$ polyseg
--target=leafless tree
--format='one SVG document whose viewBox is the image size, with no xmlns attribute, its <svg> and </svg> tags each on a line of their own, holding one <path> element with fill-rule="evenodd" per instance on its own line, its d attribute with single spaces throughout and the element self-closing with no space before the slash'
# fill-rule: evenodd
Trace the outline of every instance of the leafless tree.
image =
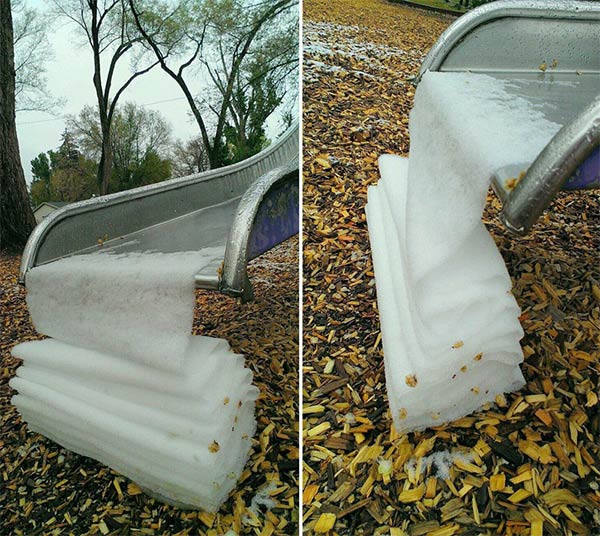
<svg viewBox="0 0 600 536">
<path fill-rule="evenodd" d="M 266 27 L 255 39 L 251 53 L 236 74 L 232 72 L 227 60 L 227 51 L 236 45 L 235 39 L 220 39 L 215 61 L 205 60 L 206 70 L 223 100 L 229 99 L 229 118 L 238 142 L 242 144 L 253 143 L 252 139 L 264 132 L 264 125 L 268 117 L 286 100 L 294 101 L 298 94 L 298 78 L 299 20 L 295 10 L 286 10 L 279 15 L 277 24 Z M 233 78 L 233 88 L 230 92 L 227 82 Z"/>
<path fill-rule="evenodd" d="M 39 111 L 52 112 L 62 104 L 62 99 L 50 95 L 47 88 L 47 83 L 45 63 L 52 58 L 51 48 L 47 36 L 48 28 L 51 23 L 50 18 L 41 14 L 37 10 L 27 6 L 23 0 L 13 0 L 12 3 L 15 64 L 16 82 L 15 80 L 16 111 Z"/>
<path fill-rule="evenodd" d="M 192 114 L 198 125 L 201 137 L 207 152 L 211 168 L 222 166 L 224 156 L 223 137 L 228 118 L 234 109 L 232 101 L 245 64 L 254 52 L 254 46 L 259 38 L 278 17 L 297 5 L 297 0 L 277 0 L 270 2 L 246 3 L 239 1 L 214 0 L 210 2 L 194 1 L 182 1 L 172 8 L 166 3 L 150 5 L 142 0 L 128 0 L 138 30 L 166 73 L 179 85 L 187 100 Z M 213 136 L 209 132 L 209 122 L 199 100 L 194 95 L 186 78 L 186 71 L 191 65 L 205 69 L 217 89 L 218 100 L 204 99 L 205 105 L 214 117 Z"/>
<path fill-rule="evenodd" d="M 134 48 L 142 39 L 132 22 L 126 0 L 52 0 L 58 14 L 75 23 L 83 34 L 93 53 L 93 82 L 96 94 L 102 138 L 102 146 L 98 171 L 98 180 L 102 195 L 109 192 L 113 160 L 111 141 L 111 129 L 116 107 L 121 96 L 135 79 L 151 70 L 160 61 L 156 60 L 134 70 L 121 85 L 115 82 L 115 73 L 118 65 L 123 58 L 131 57 Z M 105 74 L 103 70 L 104 65 L 108 66 Z"/>
<path fill-rule="evenodd" d="M 175 177 L 181 177 L 205 171 L 209 169 L 210 165 L 205 147 L 200 136 L 189 139 L 185 142 L 178 140 L 173 144 L 171 160 L 172 160 L 172 175 Z"/>
</svg>

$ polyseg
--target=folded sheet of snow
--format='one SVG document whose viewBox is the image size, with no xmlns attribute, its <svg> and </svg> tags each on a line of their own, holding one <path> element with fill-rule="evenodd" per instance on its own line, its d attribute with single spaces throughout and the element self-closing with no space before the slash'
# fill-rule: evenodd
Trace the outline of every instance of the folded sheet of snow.
<svg viewBox="0 0 600 536">
<path fill-rule="evenodd" d="M 175 371 L 181 368 L 193 320 L 195 274 L 214 257 L 216 248 L 208 248 L 199 252 L 110 254 L 106 253 L 73 256 L 34 268 L 27 275 L 27 303 L 34 324 L 38 332 L 77 346 L 94 349 L 131 359 L 167 370 Z"/>
<path fill-rule="evenodd" d="M 437 425 L 460 417 L 476 409 L 499 394 L 520 388 L 525 383 L 518 365 L 523 360 L 519 342 L 523 332 L 518 321 L 519 309 L 511 293 L 511 282 L 502 258 L 481 220 L 490 180 L 494 171 L 507 165 L 531 163 L 561 126 L 546 119 L 540 106 L 510 92 L 511 82 L 471 73 L 426 73 L 418 87 L 410 120 L 411 147 L 409 159 L 384 155 L 380 159 L 381 180 L 368 191 L 367 216 L 373 255 L 385 361 L 387 390 L 395 425 L 399 430 L 408 431 Z"/>
<path fill-rule="evenodd" d="M 29 309 L 37 330 L 54 338 L 20 344 L 13 349 L 13 354 L 24 361 L 10 385 L 19 392 L 12 400 L 30 428 L 81 454 L 95 458 L 134 480 L 148 493 L 173 505 L 216 511 L 237 482 L 248 456 L 255 429 L 254 404 L 258 394 L 242 356 L 234 354 L 225 340 L 191 335 L 195 301 L 194 275 L 223 251 L 212 248 L 196 252 L 170 253 L 101 253 L 70 257 L 32 269 L 27 278 Z"/>
<path fill-rule="evenodd" d="M 234 487 L 247 459 L 255 429 L 254 404 L 259 392 L 252 384 L 252 374 L 244 365 L 243 357 L 232 353 L 226 341 L 205 337 L 187 336 L 187 348 L 181 370 L 176 373 L 163 371 L 93 350 L 81 348 L 51 339 L 20 344 L 13 349 L 13 354 L 24 361 L 10 385 L 19 392 L 12 400 L 30 428 L 81 454 L 95 458 L 128 476 L 151 494 L 172 504 L 215 511 Z"/>
</svg>

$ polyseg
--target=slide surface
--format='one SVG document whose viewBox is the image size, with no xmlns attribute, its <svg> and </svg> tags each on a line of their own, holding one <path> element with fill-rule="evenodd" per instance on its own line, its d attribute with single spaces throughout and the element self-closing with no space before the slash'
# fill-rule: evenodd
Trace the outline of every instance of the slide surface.
<svg viewBox="0 0 600 536">
<path fill-rule="evenodd" d="M 33 268 L 68 256 L 107 251 L 118 253 L 174 253 L 187 251 L 206 252 L 212 256 L 195 279 L 198 288 L 222 289 L 232 295 L 243 295 L 249 291 L 245 270 L 246 262 L 299 232 L 299 185 L 298 180 L 299 158 L 299 133 L 297 123 L 262 152 L 244 161 L 222 168 L 67 205 L 49 216 L 36 227 L 29 240 L 22 258 L 20 280 L 25 284 L 27 272 Z"/>
</svg>

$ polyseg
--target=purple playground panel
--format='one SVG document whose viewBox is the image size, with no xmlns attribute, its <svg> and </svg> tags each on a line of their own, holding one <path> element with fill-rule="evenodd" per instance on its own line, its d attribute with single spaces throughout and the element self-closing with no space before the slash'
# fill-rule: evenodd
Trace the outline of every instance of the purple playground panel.
<svg viewBox="0 0 600 536">
<path fill-rule="evenodd" d="M 600 188 L 600 146 L 595 148 L 585 161 L 581 164 L 575 173 L 566 182 L 563 186 L 562 190 L 575 190 Z"/>
<path fill-rule="evenodd" d="M 248 248 L 248 259 L 252 259 L 258 256 L 299 232 L 299 182 L 297 174 L 287 180 L 277 184 L 269 190 L 261 203 L 254 220 Z"/>
</svg>

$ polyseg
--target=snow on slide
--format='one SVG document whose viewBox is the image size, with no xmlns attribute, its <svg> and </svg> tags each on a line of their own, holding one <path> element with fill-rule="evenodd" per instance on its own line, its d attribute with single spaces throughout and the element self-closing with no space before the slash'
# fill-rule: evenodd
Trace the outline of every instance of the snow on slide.
<svg viewBox="0 0 600 536">
<path fill-rule="evenodd" d="M 199 252 L 110 254 L 103 253 L 70 257 L 32 269 L 28 275 L 28 306 L 37 331 L 54 338 L 20 344 L 13 349 L 13 355 L 24 360 L 10 384 L 18 393 L 12 400 L 29 427 L 69 449 L 101 461 L 134 480 L 151 495 L 175 505 L 216 511 L 235 485 L 247 459 L 255 430 L 254 405 L 258 392 L 242 356 L 234 354 L 225 340 L 190 335 L 195 301 L 194 274 L 213 257 L 214 252 L 205 250 Z"/>
<path fill-rule="evenodd" d="M 387 155 L 380 157 L 381 180 L 368 191 L 367 217 L 373 256 L 384 352 L 388 396 L 395 425 L 402 432 L 439 425 L 466 415 L 502 393 L 519 389 L 525 382 L 518 365 L 523 359 L 519 342 L 523 334 L 518 318 L 521 311 L 511 293 L 511 281 L 502 258 L 481 219 L 490 180 L 494 171 L 510 164 L 531 163 L 561 126 L 547 119 L 542 107 L 510 91 L 519 84 L 478 74 L 428 72 L 418 86 L 410 119 L 410 159 Z"/>
</svg>

